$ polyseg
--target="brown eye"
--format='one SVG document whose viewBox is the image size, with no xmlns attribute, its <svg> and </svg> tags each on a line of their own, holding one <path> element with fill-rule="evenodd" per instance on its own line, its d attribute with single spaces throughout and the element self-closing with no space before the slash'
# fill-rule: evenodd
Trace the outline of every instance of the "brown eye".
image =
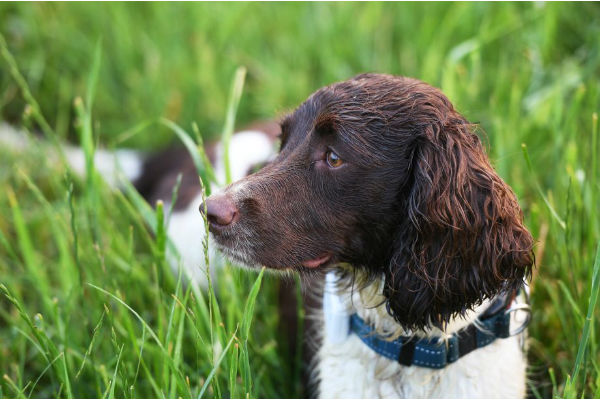
<svg viewBox="0 0 600 400">
<path fill-rule="evenodd" d="M 333 151 L 329 150 L 326 154 L 326 159 L 327 163 L 330 167 L 335 168 L 339 167 L 344 163 L 342 159 L 335 153 Z"/>
</svg>

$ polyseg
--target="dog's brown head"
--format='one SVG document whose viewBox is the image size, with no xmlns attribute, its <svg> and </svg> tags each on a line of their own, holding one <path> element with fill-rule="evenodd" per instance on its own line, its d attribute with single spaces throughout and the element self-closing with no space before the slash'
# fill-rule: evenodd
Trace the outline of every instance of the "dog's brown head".
<svg viewBox="0 0 600 400">
<path fill-rule="evenodd" d="M 366 74 L 318 90 L 282 123 L 281 149 L 277 158 L 262 170 L 229 186 L 224 192 L 207 199 L 207 215 L 214 238 L 225 253 L 242 262 L 276 269 L 291 268 L 305 271 L 345 262 L 373 277 L 384 275 L 384 292 L 390 314 L 405 327 L 423 327 L 433 322 L 443 322 L 503 290 L 517 289 L 531 271 L 533 239 L 522 223 L 522 214 L 512 191 L 493 170 L 472 125 L 455 110 L 447 98 L 437 89 L 417 80 L 386 75 Z"/>
</svg>

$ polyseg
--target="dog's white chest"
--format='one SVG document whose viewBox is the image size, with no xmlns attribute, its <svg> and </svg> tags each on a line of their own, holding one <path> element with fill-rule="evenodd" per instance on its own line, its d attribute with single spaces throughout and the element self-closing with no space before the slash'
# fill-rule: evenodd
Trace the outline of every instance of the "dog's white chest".
<svg viewBox="0 0 600 400">
<path fill-rule="evenodd" d="M 356 311 L 364 316 L 368 314 L 371 320 L 380 326 L 389 326 L 395 324 L 385 311 L 385 306 L 375 307 L 364 307 L 360 293 L 346 295 L 335 292 L 336 276 L 330 272 L 326 278 L 323 303 L 324 331 L 323 343 L 318 353 L 318 394 L 320 398 L 490 398 L 498 397 L 507 398 L 523 398 L 526 393 L 525 378 L 526 360 L 520 345 L 520 338 L 515 336 L 504 339 L 498 339 L 489 345 L 475 350 L 442 369 L 432 369 L 413 366 L 404 366 L 395 361 L 379 355 L 361 341 L 354 333 L 350 333 L 349 324 L 350 315 Z"/>
<path fill-rule="evenodd" d="M 319 351 L 319 398 L 508 398 L 522 398 L 526 395 L 525 376 L 526 361 L 520 348 L 517 336 L 499 340 L 466 356 L 441 370 L 437 370 L 411 366 L 406 367 L 378 355 L 362 343 L 356 335 L 350 335 L 342 344 L 325 343 Z"/>
</svg>

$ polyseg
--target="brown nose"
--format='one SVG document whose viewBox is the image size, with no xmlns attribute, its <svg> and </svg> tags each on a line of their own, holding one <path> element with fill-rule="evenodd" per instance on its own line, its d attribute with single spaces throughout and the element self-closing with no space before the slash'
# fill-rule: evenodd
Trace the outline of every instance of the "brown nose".
<svg viewBox="0 0 600 400">
<path fill-rule="evenodd" d="M 226 194 L 216 194 L 209 197 L 205 202 L 200 205 L 200 212 L 204 215 L 206 210 L 206 217 L 209 223 L 209 226 L 213 228 L 222 228 L 231 225 L 237 218 L 239 214 L 238 210 L 232 200 Z"/>
</svg>

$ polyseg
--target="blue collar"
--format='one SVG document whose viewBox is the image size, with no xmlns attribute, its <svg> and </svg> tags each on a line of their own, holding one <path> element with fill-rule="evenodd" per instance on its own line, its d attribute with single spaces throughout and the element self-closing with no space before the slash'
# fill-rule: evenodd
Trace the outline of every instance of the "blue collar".
<svg viewBox="0 0 600 400">
<path fill-rule="evenodd" d="M 389 359 L 397 361 L 401 364 L 407 366 L 412 365 L 435 369 L 441 369 L 474 350 L 486 346 L 499 338 L 506 338 L 511 336 L 510 327 L 510 316 L 513 309 L 507 310 L 514 296 L 507 296 L 511 298 L 502 297 L 492 304 L 478 321 L 454 333 L 448 339 L 438 338 L 419 338 L 412 336 L 402 336 L 394 340 L 389 340 L 377 334 L 372 326 L 368 324 L 356 314 L 351 315 L 350 326 L 351 332 L 355 334 L 369 347 L 377 353 Z M 523 331 L 520 327 L 517 333 Z"/>
</svg>

